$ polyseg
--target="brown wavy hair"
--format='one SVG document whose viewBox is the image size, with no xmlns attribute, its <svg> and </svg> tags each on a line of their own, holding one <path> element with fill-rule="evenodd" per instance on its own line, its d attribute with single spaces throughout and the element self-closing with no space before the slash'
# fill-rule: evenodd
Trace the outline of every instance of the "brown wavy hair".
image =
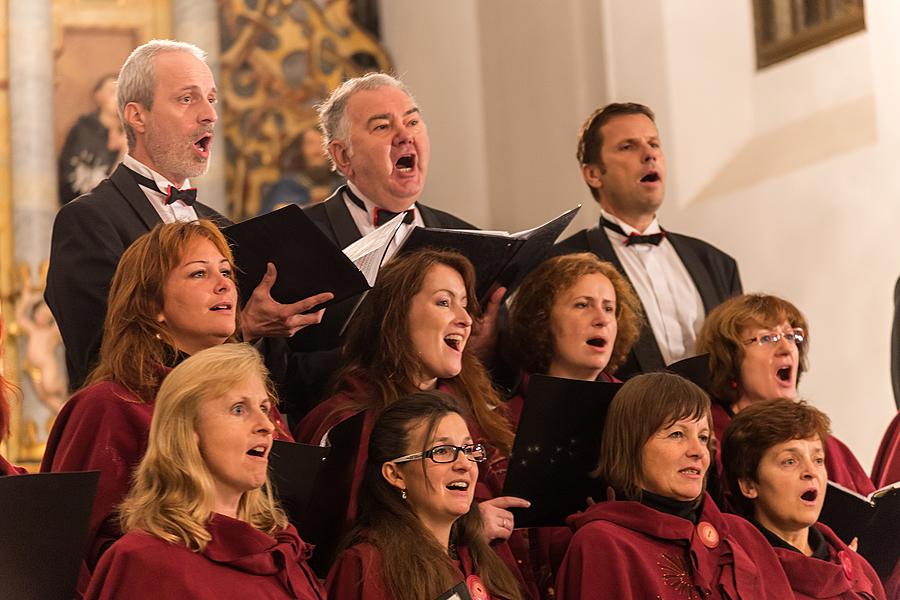
<svg viewBox="0 0 900 600">
<path fill-rule="evenodd" d="M 643 320 L 643 311 L 639 300 L 632 286 L 616 269 L 611 263 L 598 259 L 593 253 L 576 253 L 547 259 L 526 277 L 513 299 L 509 312 L 508 326 L 509 342 L 508 352 L 517 365 L 531 373 L 546 373 L 556 351 L 551 328 L 551 313 L 553 306 L 561 294 L 573 286 L 582 276 L 599 273 L 610 279 L 616 296 L 615 314 L 617 322 L 617 333 L 610 359 L 605 372 L 612 374 L 622 364 L 639 336 Z"/>
<path fill-rule="evenodd" d="M 753 501 L 742 494 L 739 483 L 740 479 L 758 482 L 758 468 L 763 455 L 774 445 L 796 439 L 808 439 L 818 436 L 827 452 L 827 440 L 830 433 L 830 419 L 821 411 L 805 402 L 785 399 L 775 399 L 756 402 L 739 412 L 729 424 L 723 436 L 722 445 L 722 457 L 725 480 L 731 495 L 729 501 L 745 516 L 752 516 L 754 512 Z"/>
<path fill-rule="evenodd" d="M 207 219 L 189 223 L 180 222 L 158 225 L 131 244 L 122 255 L 112 280 L 100 354 L 99 363 L 85 382 L 85 387 L 101 381 L 111 380 L 117 382 L 145 402 L 151 402 L 164 376 L 163 365 L 171 364 L 178 353 L 175 341 L 165 323 L 160 323 L 156 318 L 163 309 L 165 283 L 170 273 L 180 264 L 187 246 L 198 240 L 209 240 L 234 269 L 234 261 L 229 245 L 215 224 Z M 240 329 L 240 316 L 236 306 L 236 331 L 227 341 L 236 341 L 236 334 Z"/>
<path fill-rule="evenodd" d="M 656 432 L 683 419 L 696 420 L 706 416 L 711 433 L 706 447 L 712 452 L 714 442 L 710 400 L 706 392 L 693 383 L 673 373 L 660 372 L 639 375 L 628 380 L 615 396 L 607 414 L 601 446 L 599 465 L 594 474 L 627 500 L 640 500 L 643 475 L 642 451 L 645 445 Z"/>
<path fill-rule="evenodd" d="M 337 389 L 342 391 L 355 377 L 370 380 L 376 392 L 353 404 L 351 408 L 377 411 L 396 402 L 403 395 L 418 391 L 416 380 L 423 366 L 412 345 L 411 338 L 410 308 L 412 299 L 421 289 L 427 274 L 434 265 L 444 265 L 457 271 L 463 280 L 468 300 L 466 311 L 475 319 L 480 313 L 475 286 L 475 269 L 467 258 L 455 252 L 426 249 L 395 257 L 379 272 L 376 284 L 368 294 L 350 323 L 343 348 L 344 364 L 336 375 Z M 459 374 L 445 381 L 466 406 L 491 445 L 508 455 L 512 448 L 513 435 L 510 425 L 496 408 L 502 404 L 502 399 L 494 388 L 485 368 L 476 356 L 467 350 L 462 353 L 462 368 Z M 341 412 L 348 407 L 343 406 L 336 409 Z"/>
<path fill-rule="evenodd" d="M 368 457 L 359 494 L 359 516 L 353 530 L 348 534 L 346 547 L 359 543 L 370 543 L 380 551 L 384 570 L 383 577 L 394 598 L 417 600 L 432 600 L 458 582 L 458 573 L 448 556 L 447 551 L 422 524 L 408 501 L 401 499 L 400 493 L 382 475 L 383 464 L 410 452 L 410 431 L 422 424 L 426 424 L 425 446 L 429 442 L 440 420 L 450 414 L 465 414 L 454 398 L 440 391 L 417 391 L 393 403 L 382 412 L 373 428 L 368 447 Z M 458 518 L 451 528 L 450 544 L 457 547 L 466 547 L 479 577 L 493 596 L 506 599 L 519 599 L 523 597 L 516 579 L 484 539 L 481 516 L 474 500 L 468 513 Z M 421 461 L 419 466 L 425 471 L 425 463 Z"/>
<path fill-rule="evenodd" d="M 707 316 L 697 340 L 697 348 L 700 353 L 709 353 L 709 369 L 708 390 L 715 400 L 726 405 L 733 405 L 741 395 L 740 369 L 745 356 L 746 341 L 742 330 L 751 327 L 775 327 L 787 320 L 791 327 L 804 329 L 804 342 L 798 346 L 799 358 L 797 382 L 806 370 L 809 341 L 808 321 L 797 307 L 788 301 L 773 295 L 761 294 L 744 294 L 730 298 L 710 312 Z"/>
</svg>

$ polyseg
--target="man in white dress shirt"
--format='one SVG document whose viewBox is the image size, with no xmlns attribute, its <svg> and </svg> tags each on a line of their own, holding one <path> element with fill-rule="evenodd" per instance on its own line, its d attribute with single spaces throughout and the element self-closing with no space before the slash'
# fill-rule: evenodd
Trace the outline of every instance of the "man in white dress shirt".
<svg viewBox="0 0 900 600">
<path fill-rule="evenodd" d="M 737 265 L 732 258 L 701 240 L 663 230 L 658 223 L 657 214 L 665 196 L 666 161 L 653 113 L 648 107 L 634 103 L 614 103 L 595 111 L 582 126 L 577 153 L 583 177 L 600 208 L 600 221 L 597 226 L 581 231 L 559 243 L 568 250 L 590 251 L 615 265 L 631 282 L 641 299 L 647 322 L 627 361 L 616 374 L 621 377 L 657 370 L 695 353 L 695 341 L 706 314 L 725 299 L 742 291 Z"/>
<path fill-rule="evenodd" d="M 166 40 L 154 40 L 135 49 L 123 65 L 118 78 L 117 101 L 129 147 L 128 154 L 113 173 L 90 192 L 62 207 L 54 223 L 45 299 L 59 325 L 65 347 L 71 389 L 79 388 L 98 358 L 110 283 L 121 255 L 134 240 L 158 224 L 209 218 L 224 227 L 231 221 L 197 200 L 189 179 L 204 174 L 208 167 L 216 119 L 217 89 L 203 51 L 193 45 Z M 277 304 L 268 293 L 277 275 L 273 266 L 249 299 L 242 313 L 242 331 L 245 341 L 267 336 L 286 336 L 321 320 L 321 311 L 307 315 L 302 313 L 332 297 L 327 293 L 289 305 Z"/>
</svg>

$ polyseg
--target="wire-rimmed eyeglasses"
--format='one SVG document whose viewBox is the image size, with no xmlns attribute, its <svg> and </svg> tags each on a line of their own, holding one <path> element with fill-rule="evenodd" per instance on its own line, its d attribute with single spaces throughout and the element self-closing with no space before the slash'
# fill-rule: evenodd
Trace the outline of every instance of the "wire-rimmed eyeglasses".
<svg viewBox="0 0 900 600">
<path fill-rule="evenodd" d="M 783 338 L 788 342 L 797 345 L 802 344 L 805 338 L 805 334 L 803 328 L 795 328 L 787 332 L 777 332 L 762 334 L 745 341 L 746 345 L 756 343 L 761 346 L 772 345 L 776 344 Z"/>
</svg>

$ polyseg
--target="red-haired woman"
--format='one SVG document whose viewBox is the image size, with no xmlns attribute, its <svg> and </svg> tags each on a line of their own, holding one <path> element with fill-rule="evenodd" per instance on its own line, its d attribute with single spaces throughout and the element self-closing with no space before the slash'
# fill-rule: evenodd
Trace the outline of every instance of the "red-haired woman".
<svg viewBox="0 0 900 600">
<path fill-rule="evenodd" d="M 234 341 L 239 322 L 237 289 L 233 277 L 233 259 L 226 240 L 212 222 L 161 224 L 134 242 L 123 254 L 112 281 L 99 363 L 84 386 L 64 406 L 52 428 L 42 462 L 41 471 L 68 471 L 99 470 L 101 474 L 89 528 L 88 567 L 92 567 L 101 554 L 122 533 L 112 512 L 128 491 L 134 470 L 146 450 L 155 396 L 166 374 L 184 358 L 206 348 Z M 277 411 L 273 411 L 277 437 L 290 438 Z"/>
</svg>

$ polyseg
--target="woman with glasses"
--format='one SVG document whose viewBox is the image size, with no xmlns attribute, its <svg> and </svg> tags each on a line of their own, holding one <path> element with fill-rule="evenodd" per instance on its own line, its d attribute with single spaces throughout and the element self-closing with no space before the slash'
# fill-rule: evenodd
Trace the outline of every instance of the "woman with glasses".
<svg viewBox="0 0 900 600">
<path fill-rule="evenodd" d="M 633 599 L 786 599 L 794 597 L 773 550 L 751 524 L 738 516 L 721 513 L 704 489 L 712 442 L 709 398 L 697 385 L 671 373 L 655 373 L 636 376 L 625 383 L 612 402 L 605 423 L 597 476 L 614 492 L 615 500 L 599 502 L 568 519 L 575 532 L 557 578 L 557 597 L 564 600 Z"/>
<path fill-rule="evenodd" d="M 817 522 L 825 499 L 828 474 L 825 464 L 830 421 L 821 411 L 801 401 L 780 400 L 759 400 L 748 406 L 733 418 L 722 439 L 723 466 L 732 506 L 756 526 L 774 548 L 797 599 L 852 598 L 885 599 L 885 593 L 875 571 L 867 561 L 841 541 L 829 527 Z"/>
<path fill-rule="evenodd" d="M 302 541 L 273 497 L 266 473 L 275 430 L 272 414 L 275 399 L 265 367 L 256 349 L 244 344 L 227 344 L 196 352 L 168 374 L 157 395 L 146 453 L 135 471 L 133 487 L 118 511 L 124 534 L 100 559 L 85 598 L 92 600 L 110 599 L 155 600 L 160 598 L 210 600 L 223 598 L 325 600 L 324 589 L 306 563 L 312 549 Z"/>
<path fill-rule="evenodd" d="M 798 308 L 788 301 L 775 296 L 762 294 L 745 294 L 730 299 L 719 306 L 708 315 L 698 339 L 698 351 L 709 354 L 709 391 L 714 400 L 712 414 L 716 437 L 720 440 L 733 416 L 756 401 L 783 398 L 796 400 L 798 379 L 806 369 L 809 344 L 807 321 Z M 848 447 L 832 435 L 827 440 L 826 465 L 831 480 L 866 496 L 875 489 L 870 479 Z"/>
<path fill-rule="evenodd" d="M 372 430 L 359 499 L 359 517 L 329 574 L 327 584 L 329 598 L 336 600 L 433 600 L 457 585 L 464 584 L 473 599 L 522 599 L 517 580 L 491 549 L 482 535 L 482 517 L 473 500 L 479 465 L 487 458 L 485 448 L 473 438 L 453 397 L 437 391 L 414 392 L 393 403 L 382 412 Z"/>
</svg>

